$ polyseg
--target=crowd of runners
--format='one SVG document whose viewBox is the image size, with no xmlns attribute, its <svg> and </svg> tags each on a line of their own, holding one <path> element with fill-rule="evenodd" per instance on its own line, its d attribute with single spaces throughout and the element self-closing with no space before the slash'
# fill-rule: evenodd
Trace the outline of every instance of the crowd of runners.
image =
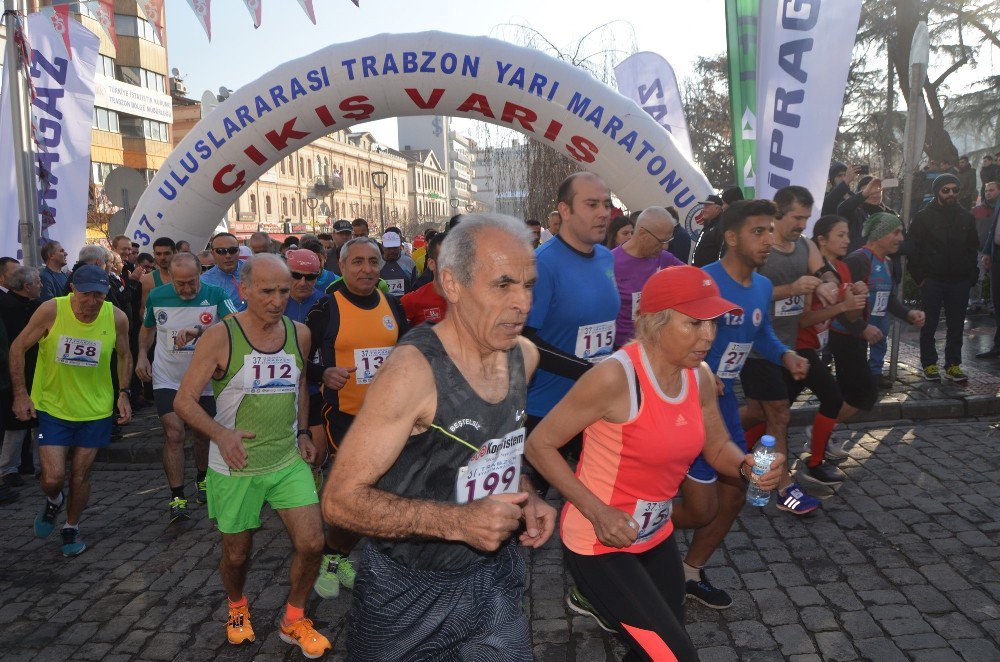
<svg viewBox="0 0 1000 662">
<path fill-rule="evenodd" d="M 4 480 L 35 453 L 44 497 L 34 524 L 35 535 L 47 538 L 61 522 L 61 553 L 72 557 L 87 549 L 80 527 L 90 491 L 90 464 L 147 393 L 163 425 L 164 517 L 177 524 L 189 518 L 190 499 L 205 506 L 221 535 L 220 577 L 228 599 L 227 639 L 234 645 L 254 640 L 252 600 L 243 590 L 264 503 L 281 517 L 293 547 L 288 598 L 277 622 L 281 638 L 314 659 L 331 647 L 304 612 L 312 590 L 326 600 L 352 590 L 347 643 L 350 660 L 531 660 L 530 628 L 523 606 L 525 559 L 519 547 L 539 548 L 557 531 L 574 585 L 566 598 L 571 609 L 593 617 L 628 643 L 630 660 L 695 660 L 698 654 L 683 626 L 686 598 L 725 610 L 733 601 L 703 570 L 745 504 L 747 484 L 773 491 L 778 509 L 802 517 L 822 506 L 790 471 L 796 457 L 811 480 L 833 485 L 848 478 L 835 464 L 846 456 L 830 439 L 835 427 L 876 402 L 882 359 L 876 355 L 890 315 L 919 328 L 926 316 L 901 304 L 893 256 L 904 242 L 901 219 L 883 208 L 856 220 L 826 213 L 803 235 L 817 203 L 804 187 L 786 186 L 770 200 L 744 200 L 736 191 L 705 199 L 699 244 L 675 242 L 681 229 L 671 208 L 651 207 L 614 225 L 611 193 L 599 176 L 577 172 L 558 187 L 556 208 L 544 224 L 485 213 L 454 217 L 444 233 L 427 232 L 408 243 L 396 227 L 373 239 L 364 220 L 338 221 L 329 235 L 291 237 L 279 247 L 261 232 L 243 246 L 234 234 L 218 233 L 200 254 L 161 236 L 144 255 L 127 237 L 85 248 L 71 274 L 59 244 L 46 245 L 42 273 L 5 258 L 0 268 L 7 301 L 0 308 L 9 343 L 2 463 Z M 821 403 L 804 440 L 788 435 L 790 405 L 808 388 Z M 776 439 L 777 460 L 767 472 L 754 471 L 753 446 L 766 433 Z M 194 482 L 183 458 L 188 428 L 194 448 Z M 694 531 L 683 556 L 675 539 L 678 528 Z M 865 183 L 865 200 L 881 195 L 878 179 Z"/>
</svg>

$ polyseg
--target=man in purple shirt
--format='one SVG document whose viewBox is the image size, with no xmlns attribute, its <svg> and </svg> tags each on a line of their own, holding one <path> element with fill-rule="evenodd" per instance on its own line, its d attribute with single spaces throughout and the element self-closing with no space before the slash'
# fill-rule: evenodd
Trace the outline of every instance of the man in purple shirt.
<svg viewBox="0 0 1000 662">
<path fill-rule="evenodd" d="M 655 273 L 663 268 L 684 264 L 665 249 L 672 239 L 677 222 L 664 207 L 649 207 L 639 215 L 632 238 L 613 250 L 615 278 L 621 299 L 621 305 L 616 320 L 616 344 L 620 346 L 632 340 L 634 332 L 634 320 L 639 307 L 639 299 L 643 285 Z"/>
</svg>

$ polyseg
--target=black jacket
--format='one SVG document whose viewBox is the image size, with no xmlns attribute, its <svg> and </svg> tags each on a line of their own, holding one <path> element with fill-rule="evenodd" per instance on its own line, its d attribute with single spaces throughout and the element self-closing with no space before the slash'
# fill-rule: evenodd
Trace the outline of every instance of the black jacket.
<svg viewBox="0 0 1000 662">
<path fill-rule="evenodd" d="M 717 218 L 705 226 L 699 238 L 690 263 L 694 266 L 701 268 L 720 259 L 723 250 L 724 238 L 721 229 L 720 218 Z"/>
<path fill-rule="evenodd" d="M 979 240 L 972 213 L 958 205 L 943 206 L 934 200 L 915 215 L 909 230 L 909 238 L 912 242 L 913 252 L 907 263 L 908 270 L 918 285 L 928 278 L 950 283 L 965 281 L 976 282 L 979 276 L 978 265 Z"/>
<path fill-rule="evenodd" d="M 847 183 L 842 181 L 834 187 L 825 195 L 821 211 L 821 215 L 837 214 L 839 205 L 852 193 Z"/>
<path fill-rule="evenodd" d="M 859 192 L 841 202 L 837 207 L 835 213 L 847 220 L 849 229 L 850 243 L 848 250 L 848 255 L 866 244 L 862 231 L 864 224 L 870 215 L 882 211 L 897 215 L 892 210 L 882 205 L 872 205 L 865 202 L 863 194 Z"/>
</svg>

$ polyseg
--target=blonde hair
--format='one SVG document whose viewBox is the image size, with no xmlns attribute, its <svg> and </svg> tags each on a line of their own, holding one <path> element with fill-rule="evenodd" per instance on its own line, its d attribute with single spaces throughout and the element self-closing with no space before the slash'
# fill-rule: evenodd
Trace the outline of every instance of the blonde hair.
<svg viewBox="0 0 1000 662">
<path fill-rule="evenodd" d="M 649 344 L 655 344 L 661 331 L 671 320 L 673 311 L 671 308 L 652 313 L 638 313 L 635 323 L 635 339 Z"/>
</svg>

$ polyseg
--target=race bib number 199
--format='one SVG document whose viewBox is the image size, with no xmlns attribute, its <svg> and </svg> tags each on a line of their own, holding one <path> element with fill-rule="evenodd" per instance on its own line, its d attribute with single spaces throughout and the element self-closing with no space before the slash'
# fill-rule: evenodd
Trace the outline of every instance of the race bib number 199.
<svg viewBox="0 0 1000 662">
<path fill-rule="evenodd" d="M 525 443 L 525 428 L 520 428 L 499 439 L 492 439 L 483 444 L 479 451 L 469 463 L 458 470 L 456 487 L 457 501 L 462 504 L 496 494 L 518 492 L 522 457 Z"/>
<path fill-rule="evenodd" d="M 96 367 L 99 363 L 101 352 L 101 341 L 79 338 L 63 335 L 60 339 L 55 358 L 56 362 L 67 365 L 85 367 Z"/>
<path fill-rule="evenodd" d="M 577 357 L 589 360 L 597 356 L 610 354 L 613 349 L 615 337 L 615 321 L 610 321 L 601 323 L 581 326 L 578 329 L 578 334 L 574 353 Z"/>
<path fill-rule="evenodd" d="M 730 342 L 725 349 L 720 359 L 720 363 L 717 372 L 718 377 L 722 379 L 734 379 L 738 377 L 743 366 L 752 347 L 752 343 L 742 343 Z"/>
</svg>

